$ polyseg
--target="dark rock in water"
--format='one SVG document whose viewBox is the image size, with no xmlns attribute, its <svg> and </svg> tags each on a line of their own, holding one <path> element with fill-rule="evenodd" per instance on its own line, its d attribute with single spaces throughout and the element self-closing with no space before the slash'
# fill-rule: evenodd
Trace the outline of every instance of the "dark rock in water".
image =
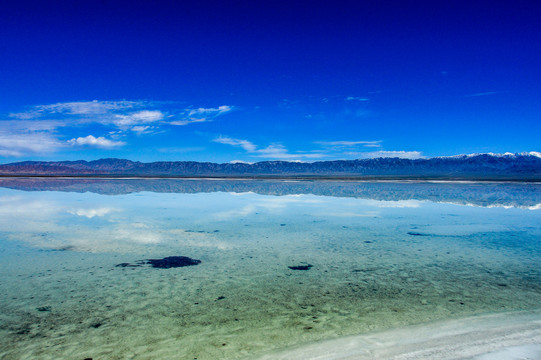
<svg viewBox="0 0 541 360">
<path fill-rule="evenodd" d="M 427 236 L 429 235 L 421 233 L 415 232 L 409 232 L 406 234 L 414 236 Z"/>
<path fill-rule="evenodd" d="M 41 312 L 51 311 L 51 307 L 49 306 L 44 306 L 42 307 L 38 307 L 37 310 Z"/>
<path fill-rule="evenodd" d="M 69 245 L 61 247 L 57 248 L 50 249 L 52 250 L 50 251 L 73 251 L 77 249 L 73 246 Z"/>
<path fill-rule="evenodd" d="M 310 269 L 313 265 L 309 264 L 305 265 L 293 266 L 288 266 L 289 269 L 294 270 L 303 270 L 305 271 Z"/>
<path fill-rule="evenodd" d="M 134 267 L 139 265 L 133 265 L 129 263 L 121 263 L 114 266 L 117 267 Z"/>
<path fill-rule="evenodd" d="M 154 259 L 138 260 L 135 264 L 129 263 L 121 263 L 114 266 L 117 267 L 140 267 L 144 265 L 149 264 L 155 268 L 166 268 L 164 269 L 189 266 L 201 264 L 201 260 L 193 259 L 188 257 L 182 256 L 171 256 L 160 259 Z"/>
<path fill-rule="evenodd" d="M 171 257 L 166 257 L 162 259 L 149 259 L 146 263 L 150 265 L 155 268 L 164 268 L 164 269 L 180 267 L 197 265 L 201 263 L 201 260 L 193 259 L 188 257 L 182 256 L 169 256 Z"/>
<path fill-rule="evenodd" d="M 215 300 L 220 300 L 225 299 L 225 296 L 220 296 Z"/>
<path fill-rule="evenodd" d="M 89 326 L 93 328 L 98 328 L 102 326 L 102 324 L 98 322 L 96 323 L 94 323 Z"/>
</svg>

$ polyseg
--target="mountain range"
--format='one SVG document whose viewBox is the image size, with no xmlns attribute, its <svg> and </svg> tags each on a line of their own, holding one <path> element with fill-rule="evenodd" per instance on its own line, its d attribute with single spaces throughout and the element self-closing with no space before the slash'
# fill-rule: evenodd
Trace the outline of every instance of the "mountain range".
<svg viewBox="0 0 541 360">
<path fill-rule="evenodd" d="M 27 161 L 0 165 L 0 176 L 30 176 L 137 177 L 211 177 L 250 178 L 267 177 L 276 178 L 344 178 L 391 179 L 431 179 L 454 180 L 504 180 L 541 181 L 541 152 L 497 154 L 489 153 L 415 159 L 385 158 L 307 162 L 267 161 L 252 163 L 222 163 L 183 161 L 166 161 L 146 163 L 131 160 L 110 158 L 91 161 L 80 160 L 76 161 Z"/>
</svg>

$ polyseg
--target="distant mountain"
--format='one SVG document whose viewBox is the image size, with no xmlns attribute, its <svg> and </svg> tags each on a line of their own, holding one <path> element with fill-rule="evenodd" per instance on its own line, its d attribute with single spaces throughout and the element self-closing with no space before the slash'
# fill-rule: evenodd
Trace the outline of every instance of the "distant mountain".
<svg viewBox="0 0 541 360">
<path fill-rule="evenodd" d="M 0 176 L 123 176 L 146 177 L 150 176 L 165 177 L 283 177 L 291 178 L 302 177 L 400 179 L 410 179 L 497 180 L 541 180 L 541 152 L 510 154 L 475 154 L 419 159 L 381 158 L 350 160 L 320 161 L 311 163 L 280 161 L 268 161 L 253 163 L 225 163 L 221 164 L 206 162 L 180 161 L 143 163 L 122 159 L 103 159 L 92 161 L 67 161 L 51 162 L 29 161 L 0 165 Z"/>
</svg>

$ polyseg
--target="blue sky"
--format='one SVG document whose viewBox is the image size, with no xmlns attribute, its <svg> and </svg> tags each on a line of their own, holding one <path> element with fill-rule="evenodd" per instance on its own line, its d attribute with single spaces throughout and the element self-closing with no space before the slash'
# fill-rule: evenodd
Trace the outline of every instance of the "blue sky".
<svg viewBox="0 0 541 360">
<path fill-rule="evenodd" d="M 234 161 L 293 160 L 308 161 L 393 156 L 414 158 L 480 152 L 520 152 L 541 150 L 541 5 L 537 0 L 448 2 L 432 1 L 295 1 L 197 1 L 191 2 L 145 1 L 68 1 L 24 1 L 2 4 L 0 23 L 0 161 L 96 159 L 110 156 L 142 161 L 185 160 L 225 162 Z"/>
</svg>

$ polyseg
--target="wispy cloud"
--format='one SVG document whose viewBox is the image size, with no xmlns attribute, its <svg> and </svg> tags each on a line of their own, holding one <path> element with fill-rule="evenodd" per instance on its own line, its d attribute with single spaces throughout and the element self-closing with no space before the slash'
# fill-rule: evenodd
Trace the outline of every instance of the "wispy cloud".
<svg viewBox="0 0 541 360">
<path fill-rule="evenodd" d="M 11 113 L 10 117 L 21 119 L 33 119 L 38 118 L 52 114 L 83 115 L 93 115 L 106 114 L 112 111 L 126 110 L 136 108 L 144 105 L 146 102 L 138 101 L 101 101 L 96 100 L 92 101 L 68 102 L 34 106 L 28 111 L 17 113 Z"/>
<path fill-rule="evenodd" d="M 355 147 L 361 145 L 359 146 L 370 147 L 380 147 L 382 141 L 380 140 L 376 140 L 378 141 L 317 141 L 314 143 L 321 145 L 329 147 Z"/>
<path fill-rule="evenodd" d="M 274 159 L 288 160 L 311 159 L 317 159 L 326 157 L 327 155 L 321 152 L 295 152 L 291 153 L 284 145 L 275 143 L 262 148 L 247 140 L 241 139 L 237 139 L 221 136 L 213 140 L 215 142 L 242 148 L 252 156 L 254 157 Z"/>
<path fill-rule="evenodd" d="M 178 120 L 177 120 L 169 122 L 169 125 L 182 126 L 188 125 L 194 123 L 199 123 L 211 121 L 206 118 L 188 118 L 190 119 Z"/>
<path fill-rule="evenodd" d="M 115 141 L 101 137 L 97 137 L 97 138 L 92 135 L 89 135 L 85 137 L 80 137 L 69 140 L 68 141 L 69 144 L 74 145 L 84 146 L 85 145 L 89 146 L 93 146 L 101 148 L 113 148 L 122 146 L 126 144 L 125 142 L 121 141 Z"/>
<path fill-rule="evenodd" d="M 45 105 L 36 106 L 36 110 L 41 112 L 58 113 L 65 113 L 75 115 L 94 115 L 107 113 L 111 111 L 115 111 L 135 108 L 143 106 L 148 102 L 140 101 L 102 101 L 95 100 L 91 101 L 68 102 Z"/>
<path fill-rule="evenodd" d="M 157 110 L 144 110 L 125 115 L 121 114 L 116 114 L 113 123 L 120 128 L 135 126 L 139 126 L 142 124 L 146 124 L 155 122 L 164 119 L 165 115 L 161 111 Z"/>
<path fill-rule="evenodd" d="M 139 126 L 152 123 L 158 125 L 185 125 L 193 123 L 212 121 L 216 118 L 233 110 L 234 106 L 224 105 L 213 108 L 178 108 L 179 103 L 169 102 L 134 101 L 94 101 L 69 102 L 35 106 L 24 112 L 10 114 L 10 117 L 22 120 L 47 120 L 52 118 L 57 121 L 69 122 L 71 126 L 80 124 L 97 123 L 105 125 L 112 125 L 122 130 L 130 130 L 134 126 Z"/>
<path fill-rule="evenodd" d="M 193 109 L 189 110 L 188 115 L 189 116 L 216 116 L 227 113 L 228 112 L 233 110 L 234 109 L 230 106 L 225 105 L 221 106 L 217 107 L 219 108 L 203 108 Z"/>
<path fill-rule="evenodd" d="M 412 159 L 416 159 L 423 158 L 422 152 L 416 151 L 378 151 L 374 152 L 365 152 L 355 153 L 361 158 L 393 158 Z"/>
<path fill-rule="evenodd" d="M 364 102 L 369 101 L 369 98 L 353 96 L 349 96 L 344 99 L 347 101 L 357 101 Z"/>
<path fill-rule="evenodd" d="M 0 131 L 0 156 L 11 156 L 18 157 L 28 153 L 37 154 L 52 153 L 65 145 L 52 135 L 45 132 L 21 133 Z"/>
<path fill-rule="evenodd" d="M 186 110 L 187 114 L 185 119 L 179 120 L 170 121 L 169 124 L 172 125 L 184 126 L 193 123 L 199 123 L 213 121 L 217 117 L 233 110 L 232 106 L 223 105 L 216 108 L 208 108 L 188 109 Z"/>
<path fill-rule="evenodd" d="M 234 106 L 224 105 L 216 107 L 200 108 L 188 107 L 177 102 L 155 102 L 143 100 L 135 101 L 122 100 L 118 101 L 86 101 L 66 102 L 33 106 L 22 112 L 16 112 L 9 114 L 10 120 L 0 120 L 0 156 L 20 156 L 38 153 L 43 154 L 52 152 L 69 145 L 90 146 L 105 149 L 110 149 L 125 145 L 131 135 L 142 136 L 167 131 L 168 127 L 213 121 L 218 117 L 235 110 Z M 82 128 L 94 126 L 91 124 L 99 124 L 101 129 L 105 129 L 104 133 L 79 137 Z M 79 128 L 79 134 L 73 134 L 73 128 Z M 87 131 L 95 132 L 94 128 Z"/>
<path fill-rule="evenodd" d="M 249 141 L 248 140 L 236 139 L 228 137 L 221 136 L 213 140 L 215 142 L 240 147 L 249 152 L 253 152 L 256 151 L 257 147 L 256 145 Z"/>
<path fill-rule="evenodd" d="M 465 95 L 463 96 L 468 97 L 474 97 L 487 96 L 499 94 L 504 93 L 504 91 L 490 91 L 486 92 L 482 92 Z"/>
<path fill-rule="evenodd" d="M 130 130 L 138 134 L 142 134 L 149 133 L 152 131 L 153 127 L 151 126 L 146 126 L 136 125 L 138 126 L 133 126 Z"/>
<path fill-rule="evenodd" d="M 353 141 L 349 140 L 333 141 L 316 141 L 315 144 L 322 145 L 324 149 L 316 149 L 308 151 L 303 151 L 291 152 L 282 144 L 276 142 L 265 147 L 261 147 L 248 140 L 242 139 L 238 139 L 224 136 L 220 136 L 212 141 L 219 143 L 233 146 L 241 148 L 247 152 L 251 157 L 295 161 L 293 160 L 322 159 L 327 159 L 332 158 L 336 159 L 355 158 L 393 158 L 416 159 L 423 158 L 422 152 L 416 151 L 362 151 L 362 149 L 369 150 L 365 148 L 381 147 L 382 140 L 363 140 Z"/>
<path fill-rule="evenodd" d="M 255 151 L 255 157 L 287 160 L 304 159 L 318 159 L 326 157 L 328 155 L 321 152 L 298 152 L 290 153 L 286 147 L 281 144 L 272 144 L 264 148 Z"/>
<path fill-rule="evenodd" d="M 207 148 L 203 147 L 163 147 L 161 148 L 157 148 L 156 151 L 163 153 L 183 153 L 200 152 L 205 150 Z"/>
<path fill-rule="evenodd" d="M 65 122 L 57 120 L 0 120 L 0 126 L 4 132 L 19 133 L 25 133 L 37 131 L 52 131 L 56 129 L 67 125 Z"/>
</svg>

